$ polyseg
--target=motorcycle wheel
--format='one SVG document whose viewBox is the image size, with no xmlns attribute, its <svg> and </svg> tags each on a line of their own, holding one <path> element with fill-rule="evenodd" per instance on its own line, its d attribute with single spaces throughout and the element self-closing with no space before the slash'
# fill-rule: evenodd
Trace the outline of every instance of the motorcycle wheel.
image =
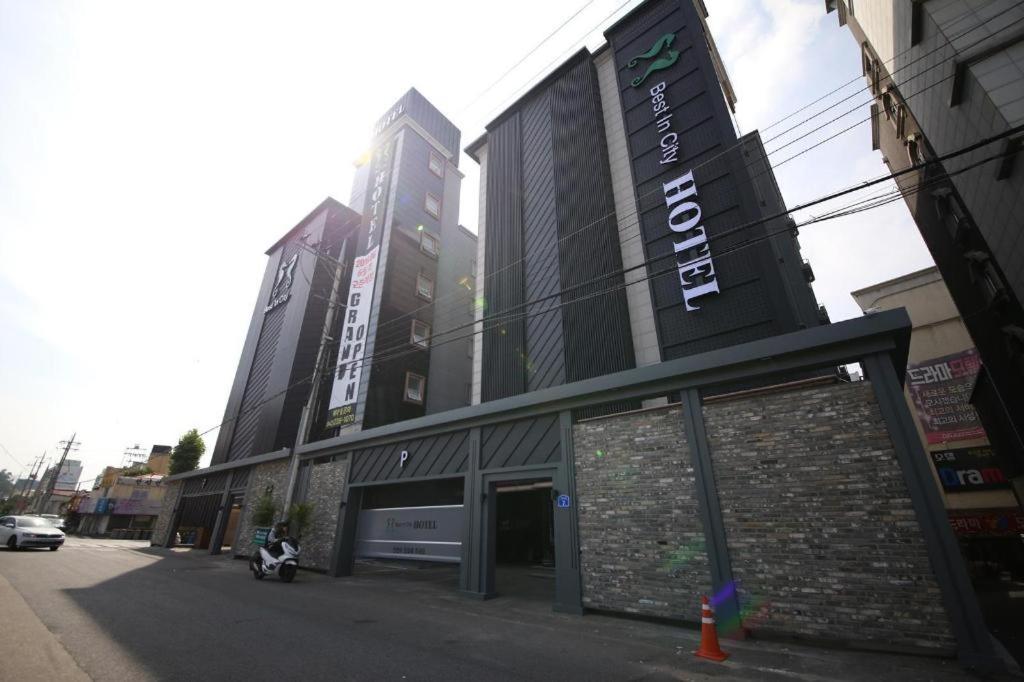
<svg viewBox="0 0 1024 682">
<path fill-rule="evenodd" d="M 292 564 L 286 564 L 280 567 L 279 572 L 280 577 L 283 582 L 288 583 L 292 582 L 297 572 L 297 567 Z"/>
<path fill-rule="evenodd" d="M 253 556 L 250 560 L 250 569 L 252 572 L 255 579 L 260 580 L 264 579 L 264 574 L 262 570 L 262 563 L 259 557 Z"/>
</svg>

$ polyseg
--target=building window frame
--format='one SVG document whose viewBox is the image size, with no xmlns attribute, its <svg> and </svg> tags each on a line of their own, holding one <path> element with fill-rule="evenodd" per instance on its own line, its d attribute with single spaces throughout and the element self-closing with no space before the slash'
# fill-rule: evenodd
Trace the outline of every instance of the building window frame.
<svg viewBox="0 0 1024 682">
<path fill-rule="evenodd" d="M 434 280 L 422 271 L 417 274 L 416 281 L 416 295 L 425 301 L 432 302 L 434 297 L 435 285 Z"/>
<path fill-rule="evenodd" d="M 424 209 L 428 215 L 430 215 L 436 219 L 440 219 L 442 208 L 442 204 L 441 199 L 432 193 L 428 192 L 425 196 L 424 205 Z"/>
<path fill-rule="evenodd" d="M 430 338 L 432 329 L 430 324 L 418 319 L 411 320 L 410 335 L 410 343 L 417 348 L 426 349 L 430 347 Z"/>
<path fill-rule="evenodd" d="M 403 401 L 407 403 L 420 405 L 424 404 L 425 400 L 426 377 L 422 375 L 409 371 L 405 372 L 405 378 L 403 390 Z M 418 383 L 418 388 L 414 385 Z"/>
<path fill-rule="evenodd" d="M 429 170 L 435 175 L 440 178 L 444 178 L 446 161 L 443 155 L 432 149 L 429 152 L 428 166 Z"/>
<path fill-rule="evenodd" d="M 435 259 L 439 257 L 440 247 L 440 239 L 435 235 L 424 230 L 425 231 L 420 231 L 420 249 L 422 252 Z"/>
</svg>

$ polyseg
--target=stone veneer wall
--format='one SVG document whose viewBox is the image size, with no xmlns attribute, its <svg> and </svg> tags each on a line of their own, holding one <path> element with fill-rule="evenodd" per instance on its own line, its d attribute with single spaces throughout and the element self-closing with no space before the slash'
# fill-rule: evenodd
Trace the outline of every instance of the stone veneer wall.
<svg viewBox="0 0 1024 682">
<path fill-rule="evenodd" d="M 166 490 L 151 538 L 151 546 L 167 546 L 171 522 L 178 503 L 183 485 L 183 481 L 174 481 L 166 484 Z"/>
<path fill-rule="evenodd" d="M 302 553 L 300 562 L 302 566 L 324 570 L 328 570 L 335 539 L 340 509 L 340 503 L 344 497 L 346 478 L 350 459 L 346 456 L 333 461 L 311 464 L 309 486 L 305 501 L 313 505 L 313 517 L 309 528 L 304 530 L 301 543 Z"/>
<path fill-rule="evenodd" d="M 704 414 L 732 566 L 742 603 L 752 612 L 744 621 L 752 629 L 819 638 L 853 641 L 861 645 L 904 648 L 922 648 L 949 653 L 954 647 L 949 622 L 904 479 L 869 381 L 815 386 L 706 404 Z"/>
<path fill-rule="evenodd" d="M 239 530 L 232 552 L 235 556 L 250 555 L 256 547 L 252 541 L 253 537 L 254 525 L 251 520 L 251 515 L 257 499 L 263 495 L 264 491 L 269 486 L 272 490 L 272 496 L 278 508 L 276 521 L 283 518 L 283 505 L 288 478 L 290 458 L 286 458 L 255 466 L 250 475 L 243 502 L 242 517 Z"/>
<path fill-rule="evenodd" d="M 574 426 L 583 602 L 585 607 L 662 617 L 696 619 L 699 606 L 698 595 L 709 592 L 710 580 L 702 527 L 698 514 L 694 475 L 680 408 L 671 406 L 585 421 Z"/>
</svg>

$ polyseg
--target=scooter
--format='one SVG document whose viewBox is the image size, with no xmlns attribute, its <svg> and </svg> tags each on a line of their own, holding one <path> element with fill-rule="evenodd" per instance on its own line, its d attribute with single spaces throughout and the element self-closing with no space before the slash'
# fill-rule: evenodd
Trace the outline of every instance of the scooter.
<svg viewBox="0 0 1024 682">
<path fill-rule="evenodd" d="M 292 582 L 297 572 L 298 558 L 300 551 L 299 545 L 296 539 L 292 537 L 286 537 L 280 542 L 281 554 L 276 557 L 268 551 L 266 547 L 259 547 L 257 552 L 250 559 L 249 567 L 255 579 L 260 580 L 276 572 L 282 581 L 288 583 Z"/>
</svg>

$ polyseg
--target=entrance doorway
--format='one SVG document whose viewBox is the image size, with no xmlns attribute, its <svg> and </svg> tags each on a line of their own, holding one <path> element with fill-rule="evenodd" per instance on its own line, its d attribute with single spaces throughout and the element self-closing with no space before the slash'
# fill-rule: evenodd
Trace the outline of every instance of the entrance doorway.
<svg viewBox="0 0 1024 682">
<path fill-rule="evenodd" d="M 232 495 L 228 509 L 228 516 L 221 542 L 221 550 L 230 549 L 234 544 L 235 538 L 241 518 L 243 495 L 239 494 Z"/>
<path fill-rule="evenodd" d="M 549 602 L 553 600 L 555 589 L 555 552 L 552 483 L 550 479 L 498 483 L 495 487 L 495 587 L 499 595 L 512 595 Z"/>
<path fill-rule="evenodd" d="M 217 493 L 205 495 L 182 498 L 178 520 L 171 535 L 174 545 L 191 547 L 197 549 L 208 549 L 222 494 Z"/>
</svg>

